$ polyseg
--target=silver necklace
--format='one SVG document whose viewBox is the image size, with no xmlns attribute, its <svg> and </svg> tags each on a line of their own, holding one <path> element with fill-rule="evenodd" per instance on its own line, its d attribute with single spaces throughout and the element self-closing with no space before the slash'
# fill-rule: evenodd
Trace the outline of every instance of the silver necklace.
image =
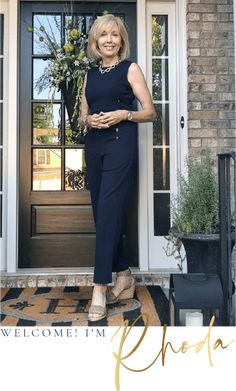
<svg viewBox="0 0 236 391">
<path fill-rule="evenodd" d="M 103 69 L 102 68 L 101 64 L 100 62 L 99 69 L 100 73 L 103 74 L 107 72 L 108 72 L 113 69 L 119 64 L 120 60 L 118 60 L 118 61 L 110 66 Z"/>
</svg>

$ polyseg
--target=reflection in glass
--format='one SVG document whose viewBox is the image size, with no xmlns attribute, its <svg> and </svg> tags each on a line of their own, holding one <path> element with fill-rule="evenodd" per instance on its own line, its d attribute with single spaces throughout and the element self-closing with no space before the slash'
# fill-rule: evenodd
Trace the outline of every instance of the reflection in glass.
<svg viewBox="0 0 236 391">
<path fill-rule="evenodd" d="M 2 145 L 3 141 L 3 104 L 4 103 L 0 102 L 0 145 Z"/>
<path fill-rule="evenodd" d="M 155 56 L 168 56 L 168 16 L 166 15 L 153 15 L 152 18 L 152 55 Z"/>
<path fill-rule="evenodd" d="M 0 148 L 0 191 L 2 191 L 2 185 L 3 171 L 2 173 L 3 169 L 3 150 L 4 149 Z"/>
<path fill-rule="evenodd" d="M 65 190 L 83 190 L 88 189 L 86 173 L 85 154 L 84 149 L 80 149 L 66 149 L 65 154 Z"/>
<path fill-rule="evenodd" d="M 0 216 L 2 216 L 2 196 L 0 193 Z M 0 220 L 0 239 L 2 236 L 2 217 Z"/>
<path fill-rule="evenodd" d="M 65 144 L 68 145 L 73 145 L 84 144 L 84 136 L 78 131 L 71 130 L 70 122 L 68 116 L 67 110 L 65 108 Z"/>
<path fill-rule="evenodd" d="M 38 59 L 33 59 L 33 99 L 43 99 L 48 100 L 49 94 L 49 87 L 46 88 L 42 90 L 42 91 L 37 88 L 37 82 L 44 72 L 49 63 L 48 60 Z M 61 95 L 60 92 L 56 91 L 54 98 L 55 99 L 61 99 Z"/>
<path fill-rule="evenodd" d="M 154 175 L 154 190 L 169 190 L 170 188 L 170 180 L 169 153 L 169 149 L 167 148 L 156 148 L 154 150 L 153 148 L 153 153 Z"/>
<path fill-rule="evenodd" d="M 49 50 L 47 45 L 44 44 L 44 40 L 45 32 L 51 39 L 51 40 L 58 43 L 58 45 L 61 45 L 61 15 L 50 15 L 38 14 L 34 14 L 33 21 L 34 25 L 33 42 L 33 54 L 53 54 Z M 46 32 L 40 30 L 40 28 L 44 28 Z"/>
<path fill-rule="evenodd" d="M 59 144 L 61 139 L 61 104 L 55 104 L 51 105 L 46 103 L 33 103 L 33 144 Z"/>
<path fill-rule="evenodd" d="M 156 145 L 161 145 L 165 146 L 169 145 L 169 104 L 162 103 L 164 104 L 154 104 L 155 108 L 157 116 L 157 117 L 153 124 L 153 144 Z"/>
<path fill-rule="evenodd" d="M 93 23 L 93 16 L 91 15 L 85 15 L 73 14 L 73 27 L 74 26 L 79 30 L 81 34 L 88 34 L 89 31 Z M 66 26 L 68 25 L 68 21 L 71 20 L 72 20 L 72 16 L 70 15 L 66 15 L 65 18 L 65 22 Z"/>
<path fill-rule="evenodd" d="M 168 95 L 169 97 L 168 90 L 168 60 L 166 59 L 153 59 L 152 62 L 152 89 L 153 99 L 157 101 L 166 100 L 168 100 Z"/>
<path fill-rule="evenodd" d="M 0 100 L 3 100 L 3 58 L 0 58 Z"/>
<path fill-rule="evenodd" d="M 162 236 L 167 235 L 170 228 L 170 194 L 166 193 L 157 193 L 155 194 L 154 195 L 154 235 L 157 236 Z"/>
<path fill-rule="evenodd" d="M 45 149 L 33 148 L 33 190 L 61 190 L 61 149 Z"/>
<path fill-rule="evenodd" d="M 0 15 L 0 55 L 4 55 L 4 15 L 2 12 Z"/>
</svg>

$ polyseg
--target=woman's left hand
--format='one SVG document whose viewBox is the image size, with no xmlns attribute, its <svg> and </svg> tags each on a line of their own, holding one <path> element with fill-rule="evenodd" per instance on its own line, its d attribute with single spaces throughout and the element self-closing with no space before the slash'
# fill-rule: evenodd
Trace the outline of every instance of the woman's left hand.
<svg viewBox="0 0 236 391">
<path fill-rule="evenodd" d="M 116 111 L 107 112 L 103 113 L 102 111 L 101 115 L 97 118 L 98 125 L 101 124 L 106 125 L 109 127 L 118 123 L 122 121 L 127 119 L 127 110 L 114 110 Z"/>
</svg>

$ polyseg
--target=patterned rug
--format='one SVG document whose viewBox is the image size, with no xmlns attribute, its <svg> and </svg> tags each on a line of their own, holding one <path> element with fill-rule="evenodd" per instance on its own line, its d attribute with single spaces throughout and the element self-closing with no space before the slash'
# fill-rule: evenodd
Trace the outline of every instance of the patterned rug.
<svg viewBox="0 0 236 391">
<path fill-rule="evenodd" d="M 91 303 L 92 287 L 79 287 L 36 288 L 1 288 L 1 326 L 92 326 L 95 324 L 98 326 L 119 326 L 124 324 L 124 320 L 128 319 L 129 325 L 140 315 L 148 312 L 150 319 L 149 326 L 160 326 L 164 324 L 169 324 L 168 307 L 168 301 L 162 290 L 159 286 L 136 286 L 134 299 L 121 300 L 117 303 L 108 305 L 108 314 L 106 318 L 96 322 L 92 322 L 88 321 L 88 309 Z M 135 326 L 145 326 L 146 317 L 141 316 Z"/>
</svg>

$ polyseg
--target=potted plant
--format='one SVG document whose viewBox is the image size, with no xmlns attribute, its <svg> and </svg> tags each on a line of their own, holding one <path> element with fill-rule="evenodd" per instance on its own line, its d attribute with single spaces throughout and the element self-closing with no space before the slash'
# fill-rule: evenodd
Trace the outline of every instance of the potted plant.
<svg viewBox="0 0 236 391">
<path fill-rule="evenodd" d="M 168 244 L 166 251 L 167 255 L 173 255 L 177 259 L 179 268 L 182 269 L 183 260 L 181 250 L 182 243 L 185 250 L 187 261 L 187 269 L 189 273 L 216 273 L 220 274 L 220 246 L 219 223 L 219 212 L 218 189 L 217 179 L 215 174 L 209 152 L 207 152 L 200 161 L 189 159 L 186 164 L 187 170 L 187 175 L 178 174 L 178 180 L 179 190 L 177 195 L 173 196 L 171 201 L 172 225 L 167 236 Z M 233 236 L 232 234 L 232 246 L 234 245 Z"/>
<path fill-rule="evenodd" d="M 27 28 L 28 32 L 35 34 L 38 45 L 42 45 L 42 53 L 49 53 L 45 58 L 47 64 L 42 74 L 37 80 L 35 84 L 35 88 L 39 93 L 49 87 L 49 95 L 48 99 L 52 104 L 56 90 L 61 90 L 67 110 L 71 129 L 75 131 L 81 130 L 78 122 L 79 112 L 79 105 L 81 97 L 84 77 L 88 69 L 97 64 L 86 56 L 86 48 L 88 39 L 87 35 L 80 32 L 78 27 L 79 23 L 78 16 L 71 14 L 66 16 L 64 28 L 59 24 L 55 15 L 54 19 L 53 28 L 47 19 L 47 26 L 43 25 L 38 17 L 37 23 L 35 27 L 29 26 Z M 63 42 L 58 41 L 58 36 L 63 36 Z M 58 29 L 57 32 L 52 29 Z M 109 11 L 103 11 L 107 13 Z"/>
</svg>

